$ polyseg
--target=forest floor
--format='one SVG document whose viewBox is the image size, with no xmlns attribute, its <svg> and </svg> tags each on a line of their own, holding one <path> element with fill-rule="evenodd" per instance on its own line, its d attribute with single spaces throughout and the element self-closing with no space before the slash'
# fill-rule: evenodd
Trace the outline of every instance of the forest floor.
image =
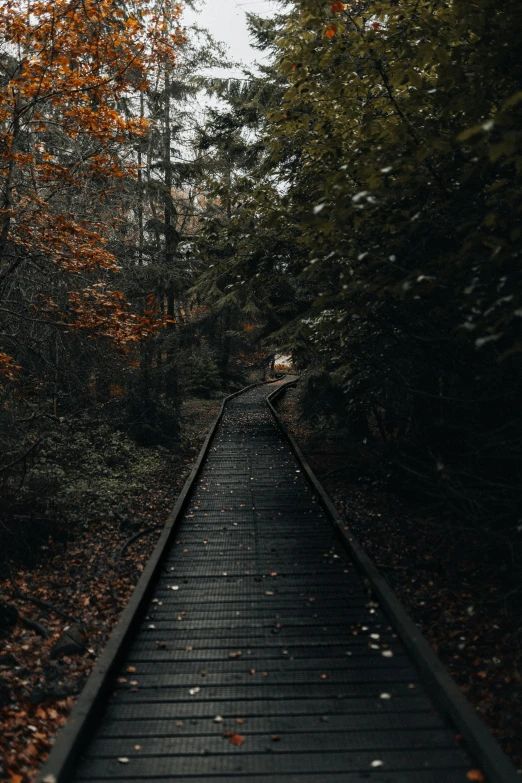
<svg viewBox="0 0 522 783">
<path fill-rule="evenodd" d="M 418 502 L 392 493 L 384 478 L 371 468 L 371 455 L 359 456 L 334 429 L 314 431 L 300 416 L 296 390 L 290 388 L 278 405 L 278 410 L 348 526 L 381 571 L 456 681 L 518 769 L 522 772 L 522 638 L 519 616 L 510 608 L 505 580 L 499 570 L 491 566 L 477 531 L 467 527 L 462 529 L 428 510 Z M 347 464 L 347 470 L 338 469 Z"/>
<path fill-rule="evenodd" d="M 142 449 L 148 487 L 129 481 L 125 471 L 116 472 L 110 477 L 116 494 L 124 499 L 118 514 L 106 519 L 102 517 L 85 525 L 77 525 L 67 541 L 48 541 L 37 567 L 16 569 L 16 580 L 0 580 L 0 596 L 15 606 L 24 617 L 39 624 L 48 634 L 48 639 L 18 623 L 7 638 L 0 639 L 0 780 L 10 783 L 31 783 L 48 752 L 59 728 L 64 725 L 76 698 L 128 600 L 151 553 L 220 405 L 220 400 L 190 399 L 183 403 L 181 444 L 178 450 L 170 452 L 163 449 L 159 458 L 150 447 Z M 121 551 L 131 537 L 142 530 L 147 531 Z M 30 599 L 50 604 L 55 611 Z M 61 647 L 61 655 L 55 655 L 57 648 Z M 29 598 L 22 601 L 20 592 Z M 139 471 L 139 463 L 132 471 Z"/>
</svg>

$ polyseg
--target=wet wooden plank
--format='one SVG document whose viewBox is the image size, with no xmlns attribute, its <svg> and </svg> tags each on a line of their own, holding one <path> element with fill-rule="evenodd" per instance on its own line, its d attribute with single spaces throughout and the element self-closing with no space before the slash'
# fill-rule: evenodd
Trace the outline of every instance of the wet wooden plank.
<svg viewBox="0 0 522 783">
<path fill-rule="evenodd" d="M 466 783 L 465 773 L 474 764 L 455 739 L 455 730 L 433 706 L 409 655 L 336 539 L 330 519 L 318 503 L 316 494 L 264 403 L 266 388 L 254 388 L 228 404 L 151 594 L 151 600 L 130 644 L 100 724 L 71 781 L 142 780 L 200 782 L 269 780 L 273 783 L 353 783 L 370 779 L 384 783 Z M 222 734 L 224 728 L 241 734 L 245 741 L 236 747 Z"/>
</svg>

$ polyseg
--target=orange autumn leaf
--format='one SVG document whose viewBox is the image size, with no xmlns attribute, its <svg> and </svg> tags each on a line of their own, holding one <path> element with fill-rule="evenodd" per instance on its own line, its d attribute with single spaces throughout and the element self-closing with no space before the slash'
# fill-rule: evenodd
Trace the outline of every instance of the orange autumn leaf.
<svg viewBox="0 0 522 783">
<path fill-rule="evenodd" d="M 241 746 L 244 742 L 244 738 L 241 734 L 234 733 L 228 738 L 230 743 L 236 746 Z"/>
<path fill-rule="evenodd" d="M 30 302 L 34 320 L 48 320 L 61 328 L 88 331 L 88 337 L 104 337 L 122 350 L 166 326 L 166 318 L 150 310 L 141 317 L 131 312 L 129 304 L 121 292 L 109 290 L 108 277 L 119 272 L 118 260 L 108 247 L 107 225 L 80 216 L 67 206 L 73 192 L 87 191 L 93 178 L 101 184 L 97 195 L 101 203 L 121 187 L 121 181 L 138 178 L 135 162 L 121 155 L 117 145 L 133 143 L 148 132 L 149 122 L 122 110 L 122 97 L 132 92 L 140 94 L 146 90 L 155 64 L 176 65 L 176 51 L 185 39 L 176 24 L 180 11 L 174 0 L 167 0 L 157 13 L 137 16 L 122 10 L 120 0 L 84 0 L 80 3 L 59 0 L 55 3 L 42 2 L 24 3 L 11 2 L 0 3 L 0 26 L 6 50 L 24 54 L 7 66 L 8 86 L 0 94 L 0 177 L 3 193 L 9 195 L 1 212 L 0 263 L 11 253 L 23 258 L 45 260 L 55 278 L 70 279 L 72 286 L 60 308 L 45 295 Z M 0 380 L 16 380 L 17 366 L 9 355 L 0 354 Z M 73 157 L 65 163 L 49 145 L 49 133 L 59 126 L 63 150 Z M 74 156 L 80 138 L 97 152 L 75 161 Z M 94 284 L 84 288 L 86 277 Z"/>
<path fill-rule="evenodd" d="M 326 37 L 330 39 L 331 39 L 335 36 L 336 32 L 336 29 L 333 25 L 327 29 L 325 33 Z"/>
<path fill-rule="evenodd" d="M 20 366 L 15 363 L 12 357 L 5 353 L 0 351 L 0 375 L 10 380 L 15 380 L 16 375 L 17 371 L 21 369 Z"/>
<path fill-rule="evenodd" d="M 466 776 L 468 780 L 473 781 L 483 782 L 485 779 L 483 774 L 480 770 L 476 769 L 472 769 L 467 772 Z"/>
</svg>

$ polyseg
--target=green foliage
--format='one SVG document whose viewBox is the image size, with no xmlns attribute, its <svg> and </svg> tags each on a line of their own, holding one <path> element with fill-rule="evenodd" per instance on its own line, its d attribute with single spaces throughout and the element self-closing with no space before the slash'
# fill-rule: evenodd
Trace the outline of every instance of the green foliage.
<svg viewBox="0 0 522 783">
<path fill-rule="evenodd" d="M 67 525 L 82 523 L 87 526 L 100 518 L 118 517 L 128 504 L 128 499 L 135 494 L 146 491 L 151 475 L 157 472 L 165 458 L 165 454 L 159 449 L 143 449 L 128 435 L 103 422 L 95 424 L 90 417 L 77 422 L 74 427 L 55 431 L 47 440 L 27 474 L 22 489 L 21 498 L 27 497 L 28 505 L 34 504 L 34 496 L 39 496 L 43 499 L 52 497 L 53 514 L 62 519 L 67 519 Z"/>
<path fill-rule="evenodd" d="M 211 397 L 217 394 L 222 386 L 222 380 L 217 363 L 213 358 L 207 345 L 204 343 L 198 346 L 193 346 L 182 354 L 180 366 L 180 386 L 183 394 L 187 396 Z"/>
<path fill-rule="evenodd" d="M 225 195 L 234 206 L 229 221 L 208 218 L 207 259 L 213 264 L 201 284 L 217 300 L 229 296 L 245 309 L 252 301 L 272 340 L 291 351 L 306 374 L 307 410 L 331 406 L 333 415 L 386 442 L 405 475 L 458 516 L 516 534 L 521 501 L 518 474 L 522 460 L 521 365 L 522 286 L 520 256 L 522 193 L 522 7 L 515 1 L 472 0 L 449 3 L 412 0 L 334 4 L 297 0 L 286 16 L 263 28 L 267 45 L 277 44 L 276 61 L 265 73 L 266 83 L 277 87 L 265 122 L 258 122 L 256 144 L 262 141 L 264 152 L 256 166 Z M 218 249 L 212 259 L 210 237 Z"/>
<path fill-rule="evenodd" d="M 300 241 L 317 260 L 305 273 L 329 300 L 361 315 L 371 303 L 389 298 L 405 303 L 420 297 L 437 318 L 440 301 L 444 296 L 445 327 L 479 347 L 498 340 L 497 350 L 505 354 L 519 350 L 520 277 L 518 268 L 520 193 L 520 103 L 519 99 L 521 10 L 517 2 L 504 3 L 501 11 L 488 0 L 471 3 L 439 4 L 390 1 L 378 5 L 351 5 L 337 16 L 324 4 L 300 2 L 280 38 L 280 66 L 290 83 L 280 110 L 273 111 L 268 139 L 274 163 L 291 178 L 287 204 L 293 215 L 297 210 L 303 231 Z M 332 40 L 323 35 L 329 24 L 337 26 Z"/>
</svg>

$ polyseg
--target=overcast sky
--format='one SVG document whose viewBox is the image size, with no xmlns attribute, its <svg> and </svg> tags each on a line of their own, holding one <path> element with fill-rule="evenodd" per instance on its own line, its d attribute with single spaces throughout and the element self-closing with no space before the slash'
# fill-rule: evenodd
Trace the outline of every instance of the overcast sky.
<svg viewBox="0 0 522 783">
<path fill-rule="evenodd" d="M 182 24 L 187 27 L 196 22 L 198 26 L 207 28 L 214 37 L 227 45 L 230 59 L 236 61 L 241 61 L 251 68 L 255 61 L 262 61 L 262 54 L 250 46 L 246 22 L 246 13 L 251 12 L 264 16 L 270 16 L 275 10 L 275 3 L 271 0 L 205 0 L 201 0 L 201 10 L 197 13 L 185 7 L 182 17 Z"/>
</svg>

